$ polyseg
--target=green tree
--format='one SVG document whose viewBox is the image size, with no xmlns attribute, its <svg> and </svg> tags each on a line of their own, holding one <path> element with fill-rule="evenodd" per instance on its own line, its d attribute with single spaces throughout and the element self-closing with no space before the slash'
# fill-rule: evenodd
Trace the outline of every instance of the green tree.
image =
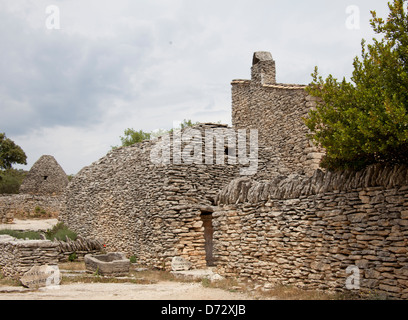
<svg viewBox="0 0 408 320">
<path fill-rule="evenodd" d="M 0 133 L 0 170 L 3 169 L 8 170 L 6 169 L 11 169 L 13 164 L 17 163 L 18 164 L 22 164 L 27 165 L 26 159 L 27 159 L 26 155 L 22 149 L 22 148 L 15 144 L 11 139 L 7 138 L 5 133 Z"/>
<path fill-rule="evenodd" d="M 192 122 L 192 120 L 188 119 L 189 120 L 185 119 L 184 118 L 183 122 L 181 122 L 178 128 L 173 128 L 167 131 L 167 132 L 172 133 L 174 129 L 177 129 L 182 130 L 188 127 L 193 127 L 195 125 L 199 124 L 199 122 Z"/>
<path fill-rule="evenodd" d="M 0 171 L 0 194 L 17 194 L 27 172 L 21 169 L 18 170 L 14 169 L 6 169 L 8 170 Z"/>
<path fill-rule="evenodd" d="M 157 131 L 148 133 L 141 130 L 137 131 L 135 129 L 129 128 L 124 131 L 124 137 L 120 137 L 121 142 L 124 147 L 133 145 L 133 144 L 141 142 L 145 140 L 149 140 L 152 138 L 156 138 L 160 136 L 165 134 L 170 133 L 174 130 L 173 129 L 167 130 L 162 130 L 162 129 Z M 183 129 L 187 127 L 191 127 L 199 123 L 197 122 L 193 122 L 189 120 L 184 119 L 179 128 L 177 129 Z M 112 147 L 112 149 L 118 148 L 116 147 Z"/>
<path fill-rule="evenodd" d="M 199 123 L 197 122 L 192 122 L 192 120 L 188 119 L 189 120 L 185 119 L 184 119 L 182 123 L 180 125 L 180 129 L 184 129 L 188 127 L 192 127 L 197 124 Z"/>
<path fill-rule="evenodd" d="M 141 142 L 145 140 L 149 140 L 151 135 L 152 134 L 144 132 L 141 130 L 137 131 L 131 128 L 129 128 L 124 131 L 124 137 L 120 137 L 122 144 L 122 146 L 128 146 Z"/>
<path fill-rule="evenodd" d="M 318 98 L 316 108 L 310 111 L 305 123 L 311 132 L 309 137 L 318 145 L 326 149 L 326 154 L 322 161 L 321 166 L 331 169 L 343 168 L 360 169 L 372 163 L 408 163 L 408 17 L 407 13 L 408 5 L 404 8 L 408 0 L 396 0 L 388 4 L 390 11 L 387 21 L 378 18 L 375 11 L 371 11 L 372 17 L 370 23 L 376 33 L 384 35 L 381 40 L 373 39 L 373 43 L 367 45 L 363 38 L 362 43 L 361 61 L 357 56 L 353 62 L 354 70 L 350 83 L 344 79 L 338 82 L 331 74 L 324 80 L 318 73 L 317 67 L 312 75 L 313 80 L 306 90 L 312 96 Z"/>
</svg>

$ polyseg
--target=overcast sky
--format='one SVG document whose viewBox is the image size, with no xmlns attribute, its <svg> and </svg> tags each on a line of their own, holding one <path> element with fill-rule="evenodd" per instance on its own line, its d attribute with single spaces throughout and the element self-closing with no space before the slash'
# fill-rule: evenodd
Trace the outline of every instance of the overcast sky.
<svg viewBox="0 0 408 320">
<path fill-rule="evenodd" d="M 231 79 L 249 79 L 253 51 L 270 51 L 277 65 L 277 82 L 305 84 L 310 82 L 314 66 L 318 66 L 323 76 L 331 74 L 338 78 L 351 76 L 353 58 L 361 53 L 361 38 L 369 40 L 375 36 L 369 24 L 370 10 L 376 10 L 380 18 L 388 15 L 387 1 L 373 0 L 330 1 L 316 0 L 303 1 L 243 0 L 117 0 L 113 1 L 89 0 L 0 0 L 0 130 L 22 147 L 28 157 L 28 166 L 16 166 L 28 170 L 43 153 L 53 155 L 68 174 L 73 174 L 105 155 L 113 145 L 119 145 L 124 129 L 131 128 L 149 131 L 161 128 L 170 129 L 174 121 L 189 119 L 194 121 L 231 123 Z M 355 28 L 358 21 L 349 17 L 356 13 L 355 8 L 359 8 L 360 28 Z M 55 5 L 59 11 L 59 30 L 56 10 Z"/>
</svg>

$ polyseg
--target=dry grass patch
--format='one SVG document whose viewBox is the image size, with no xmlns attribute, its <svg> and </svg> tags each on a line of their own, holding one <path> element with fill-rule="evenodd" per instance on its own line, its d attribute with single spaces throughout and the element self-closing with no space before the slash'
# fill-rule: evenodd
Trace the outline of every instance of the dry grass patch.
<svg viewBox="0 0 408 320">
<path fill-rule="evenodd" d="M 207 279 L 202 279 L 203 286 L 213 288 L 218 288 L 232 292 L 239 292 L 252 295 L 256 299 L 290 300 L 337 300 L 342 298 L 339 294 L 314 290 L 306 290 L 291 286 L 286 286 L 278 285 L 272 288 L 265 290 L 262 286 L 249 283 L 238 283 L 236 279 L 230 278 L 219 281 L 211 282 Z"/>
<path fill-rule="evenodd" d="M 336 294 L 322 291 L 314 290 L 306 290 L 299 288 L 291 286 L 277 286 L 266 291 L 258 289 L 257 291 L 260 296 L 265 297 L 274 297 L 278 300 L 336 300 Z"/>
<path fill-rule="evenodd" d="M 155 284 L 161 282 L 201 282 L 203 287 L 221 289 L 230 292 L 234 292 L 246 294 L 256 299 L 289 300 L 345 300 L 372 299 L 372 297 L 362 297 L 358 295 L 349 293 L 335 293 L 313 290 L 306 290 L 292 286 L 287 286 L 279 285 L 266 290 L 259 284 L 238 282 L 236 278 L 228 278 L 216 281 L 211 281 L 205 278 L 204 279 L 192 280 L 188 278 L 179 278 L 167 271 L 153 269 L 141 268 L 141 266 L 132 265 L 128 276 L 123 277 L 103 276 L 93 273 L 86 272 L 85 262 L 81 261 L 60 263 L 59 268 L 62 272 L 62 279 L 61 284 L 76 283 L 123 283 L 146 284 Z M 19 281 L 6 278 L 0 274 L 0 285 L 7 286 L 20 286 Z"/>
<path fill-rule="evenodd" d="M 6 277 L 0 272 L 0 286 L 19 286 L 21 285 L 19 280 L 15 279 L 13 279 Z"/>
</svg>

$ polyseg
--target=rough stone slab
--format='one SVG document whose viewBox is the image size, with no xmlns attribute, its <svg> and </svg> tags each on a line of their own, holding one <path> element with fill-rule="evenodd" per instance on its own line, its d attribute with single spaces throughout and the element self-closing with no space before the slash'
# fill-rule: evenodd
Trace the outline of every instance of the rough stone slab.
<svg viewBox="0 0 408 320">
<path fill-rule="evenodd" d="M 14 237 L 7 235 L 0 235 L 0 242 L 7 242 L 14 241 L 15 239 Z"/>
<path fill-rule="evenodd" d="M 11 242 L 14 245 L 21 248 L 55 248 L 59 246 L 60 245 L 56 242 L 53 242 L 49 240 L 16 240 Z"/>
<path fill-rule="evenodd" d="M 53 266 L 49 265 L 45 265 L 41 266 L 34 266 L 19 279 L 23 286 L 32 289 L 43 287 L 54 286 L 59 285 L 61 280 L 61 276 L 59 271 L 58 266 L 54 265 Z"/>
</svg>

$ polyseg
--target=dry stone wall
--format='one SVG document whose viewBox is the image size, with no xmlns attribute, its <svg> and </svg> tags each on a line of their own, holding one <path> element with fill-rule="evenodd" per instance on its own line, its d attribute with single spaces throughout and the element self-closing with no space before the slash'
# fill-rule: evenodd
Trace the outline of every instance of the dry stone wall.
<svg viewBox="0 0 408 320">
<path fill-rule="evenodd" d="M 53 156 L 47 155 L 43 155 L 34 164 L 26 176 L 19 190 L 19 194 L 5 195 L 0 195 L 0 223 L 8 223 L 12 222 L 15 215 L 26 217 L 38 216 L 44 210 L 48 215 L 57 216 L 61 210 L 63 194 L 68 183 L 68 178 L 64 171 L 57 162 Z"/>
<path fill-rule="evenodd" d="M 308 130 L 302 118 L 307 116 L 308 112 L 315 104 L 315 99 L 305 92 L 306 85 L 286 84 L 276 83 L 275 74 L 275 62 L 269 52 L 255 52 L 251 72 L 251 80 L 232 80 L 232 123 L 234 128 L 259 129 L 259 145 L 266 148 L 271 156 L 268 160 L 278 169 L 278 173 L 283 174 L 297 173 L 311 175 L 317 168 L 323 153 L 311 144 L 307 138 Z"/>
<path fill-rule="evenodd" d="M 368 294 L 384 294 L 393 298 L 408 299 L 408 170 L 405 166 L 387 167 L 376 165 L 356 173 L 348 172 L 324 173 L 319 170 L 310 178 L 298 176 L 279 177 L 267 182 L 258 182 L 245 178 L 234 180 L 220 193 L 217 200 L 221 208 L 214 213 L 214 251 L 218 272 L 223 275 L 263 283 L 266 287 L 278 284 L 299 286 L 308 289 L 318 289 L 342 291 L 347 289 L 346 282 L 350 276 L 357 276 L 349 270 L 358 270 L 360 290 Z"/>
<path fill-rule="evenodd" d="M 28 217 L 37 216 L 41 215 L 41 211 L 45 211 L 49 215 L 54 216 L 58 216 L 59 212 L 60 212 L 63 205 L 63 196 L 60 195 L 56 196 L 32 195 L 28 194 L 14 194 L 12 195 L 0 195 L 0 223 L 7 223 L 11 222 L 16 215 L 24 217 Z"/>
<path fill-rule="evenodd" d="M 11 278 L 17 278 L 21 276 L 35 265 L 39 266 L 48 264 L 51 265 L 56 265 L 60 262 L 64 262 L 68 261 L 71 254 L 75 253 L 77 259 L 82 261 L 86 254 L 91 254 L 100 253 L 103 249 L 103 244 L 97 241 L 80 237 L 74 241 L 69 239 L 65 241 L 53 240 L 55 241 L 45 240 L 25 240 L 19 239 L 6 235 L 0 235 L 0 273 L 4 276 Z"/>
<path fill-rule="evenodd" d="M 31 267 L 35 265 L 58 264 L 58 244 L 48 240 L 18 240 L 11 237 L 0 235 L 0 270 L 3 275 L 10 278 L 18 278 L 31 269 Z"/>
<path fill-rule="evenodd" d="M 107 251 L 120 251 L 137 257 L 140 262 L 162 268 L 170 268 L 172 256 L 180 256 L 193 263 L 194 268 L 204 267 L 208 261 L 205 229 L 201 215 L 213 211 L 214 199 L 219 191 L 233 179 L 241 175 L 241 170 L 245 165 L 238 163 L 209 164 L 205 162 L 175 164 L 173 152 L 169 163 L 163 164 L 152 163 L 150 156 L 152 150 L 158 142 L 144 142 L 128 147 L 114 150 L 98 161 L 82 170 L 75 177 L 67 187 L 65 207 L 60 214 L 60 219 L 73 230 L 86 237 L 97 238 L 107 245 Z M 317 165 L 320 154 L 310 145 L 305 136 L 306 129 L 301 118 L 314 103 L 304 90 L 304 86 L 275 84 L 275 64 L 269 52 L 259 52 L 254 55 L 251 80 L 237 80 L 232 82 L 232 114 L 234 130 L 245 129 L 249 133 L 250 129 L 258 129 L 257 165 L 253 179 L 269 179 L 274 176 L 296 172 L 302 174 L 309 174 Z M 200 140 L 206 145 L 206 130 L 227 128 L 223 125 L 203 124 L 194 128 L 202 133 Z M 225 154 L 232 150 L 225 142 Z M 208 154 L 203 146 L 202 159 Z M 187 145 L 183 139 L 181 150 Z M 246 144 L 250 150 L 249 138 Z"/>
<path fill-rule="evenodd" d="M 214 199 L 220 189 L 240 173 L 240 166 L 226 163 L 222 164 L 186 163 L 174 164 L 174 155 L 172 151 L 170 162 L 155 164 L 151 159 L 151 151 L 161 141 L 146 141 L 129 147 L 119 148 L 110 152 L 98 161 L 80 171 L 68 186 L 66 194 L 66 206 L 59 217 L 69 228 L 86 237 L 98 239 L 106 245 L 106 250 L 124 252 L 129 256 L 136 256 L 139 262 L 159 268 L 171 269 L 171 259 L 175 256 L 181 256 L 191 262 L 195 268 L 205 267 L 207 263 L 206 259 L 204 230 L 201 213 L 213 211 Z M 220 128 L 226 128 L 226 126 L 215 124 L 201 124 L 192 129 L 201 131 L 202 153 L 205 152 L 205 130 Z M 187 142 L 183 140 L 181 151 L 185 149 L 193 140 Z M 264 175 L 266 170 L 259 170 Z"/>
</svg>

